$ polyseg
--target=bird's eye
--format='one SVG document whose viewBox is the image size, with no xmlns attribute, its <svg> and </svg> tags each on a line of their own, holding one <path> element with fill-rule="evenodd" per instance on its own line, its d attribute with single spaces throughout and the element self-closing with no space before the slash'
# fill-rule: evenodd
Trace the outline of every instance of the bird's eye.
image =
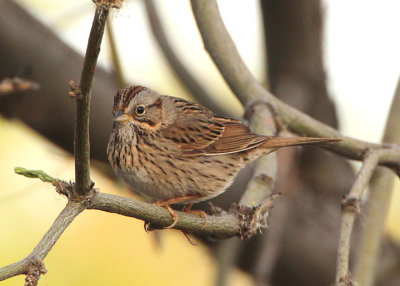
<svg viewBox="0 0 400 286">
<path fill-rule="evenodd" d="M 136 115 L 141 116 L 145 114 L 145 107 L 143 105 L 139 105 L 138 107 L 137 105 L 136 111 Z"/>
</svg>

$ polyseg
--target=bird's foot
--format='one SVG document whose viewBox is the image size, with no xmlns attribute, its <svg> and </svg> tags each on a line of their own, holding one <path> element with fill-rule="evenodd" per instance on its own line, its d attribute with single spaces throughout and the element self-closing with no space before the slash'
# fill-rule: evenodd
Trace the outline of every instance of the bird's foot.
<svg viewBox="0 0 400 286">
<path fill-rule="evenodd" d="M 178 216 L 176 212 L 168 203 L 165 203 L 162 201 L 154 203 L 167 209 L 171 215 L 173 219 L 173 223 L 168 226 L 164 227 L 165 228 L 173 228 L 176 224 L 178 221 Z"/>
<path fill-rule="evenodd" d="M 187 196 L 169 199 L 155 202 L 154 204 L 166 208 L 172 216 L 173 220 L 172 224 L 163 228 L 173 228 L 177 223 L 179 219 L 177 214 L 175 210 L 169 205 L 173 204 L 188 201 L 199 198 L 201 196 L 190 195 L 192 196 Z M 203 229 L 204 229 L 208 223 L 208 221 L 207 216 L 205 212 L 201 210 L 191 210 L 193 203 L 187 203 L 183 209 L 182 211 L 188 213 L 198 215 L 203 218 L 205 219 L 205 224 L 204 222 Z M 184 235 L 189 242 L 191 244 L 195 246 L 197 245 L 194 241 L 193 239 L 188 232 L 181 230 Z M 150 223 L 145 223 L 145 228 L 146 232 L 151 231 L 152 229 Z"/>
<path fill-rule="evenodd" d="M 205 222 L 202 228 L 203 229 L 207 226 L 208 222 L 208 220 L 206 212 L 202 210 L 191 210 L 193 203 L 189 203 L 187 204 L 186 204 L 182 211 L 188 213 L 198 215 L 204 219 L 205 219 Z"/>
<path fill-rule="evenodd" d="M 201 196 L 197 195 L 189 195 L 187 196 L 179 197 L 158 201 L 153 204 L 166 208 L 170 213 L 173 219 L 173 223 L 165 228 L 173 228 L 176 224 L 178 221 L 178 216 L 176 212 L 170 205 L 173 204 L 184 202 L 199 198 Z M 192 203 L 190 203 L 185 206 L 185 209 L 187 205 L 190 205 L 188 209 L 189 210 L 190 210 Z"/>
</svg>

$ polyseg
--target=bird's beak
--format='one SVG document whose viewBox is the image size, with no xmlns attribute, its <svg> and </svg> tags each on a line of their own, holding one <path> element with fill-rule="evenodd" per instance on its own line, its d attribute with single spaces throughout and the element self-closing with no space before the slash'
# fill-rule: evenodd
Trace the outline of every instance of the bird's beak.
<svg viewBox="0 0 400 286">
<path fill-rule="evenodd" d="M 114 121 L 116 122 L 120 122 L 122 123 L 130 120 L 131 118 L 132 120 L 132 117 L 128 115 L 123 113 L 122 111 L 117 111 L 119 112 L 115 113 L 114 117 Z"/>
</svg>

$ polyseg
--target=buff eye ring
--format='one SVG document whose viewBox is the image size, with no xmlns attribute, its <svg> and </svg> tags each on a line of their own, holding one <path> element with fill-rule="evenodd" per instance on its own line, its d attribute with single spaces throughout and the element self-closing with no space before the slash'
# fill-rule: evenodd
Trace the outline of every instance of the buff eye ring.
<svg viewBox="0 0 400 286">
<path fill-rule="evenodd" d="M 137 116 L 142 116 L 144 115 L 146 110 L 145 111 L 145 106 L 141 105 L 140 105 L 136 107 L 136 111 L 135 112 Z"/>
</svg>

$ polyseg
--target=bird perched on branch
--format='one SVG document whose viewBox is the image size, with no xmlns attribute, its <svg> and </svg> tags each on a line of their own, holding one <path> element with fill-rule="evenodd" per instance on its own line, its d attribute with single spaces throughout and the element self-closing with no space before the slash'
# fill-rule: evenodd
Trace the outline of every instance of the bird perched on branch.
<svg viewBox="0 0 400 286">
<path fill-rule="evenodd" d="M 201 105 L 179 98 L 159 94 L 152 90 L 141 86 L 133 86 L 119 91 L 114 98 L 114 124 L 107 148 L 108 158 L 114 170 L 137 192 L 159 205 L 168 209 L 174 219 L 172 226 L 176 224 L 178 217 L 170 205 L 177 203 L 186 203 L 184 211 L 191 212 L 192 203 L 210 199 L 222 193 L 228 188 L 239 171 L 248 163 L 281 147 L 335 142 L 339 139 L 306 137 L 290 138 L 283 138 L 259 135 L 251 132 L 249 128 L 240 121 L 225 117 L 219 116 Z M 199 213 L 204 216 L 204 212 Z"/>
</svg>

